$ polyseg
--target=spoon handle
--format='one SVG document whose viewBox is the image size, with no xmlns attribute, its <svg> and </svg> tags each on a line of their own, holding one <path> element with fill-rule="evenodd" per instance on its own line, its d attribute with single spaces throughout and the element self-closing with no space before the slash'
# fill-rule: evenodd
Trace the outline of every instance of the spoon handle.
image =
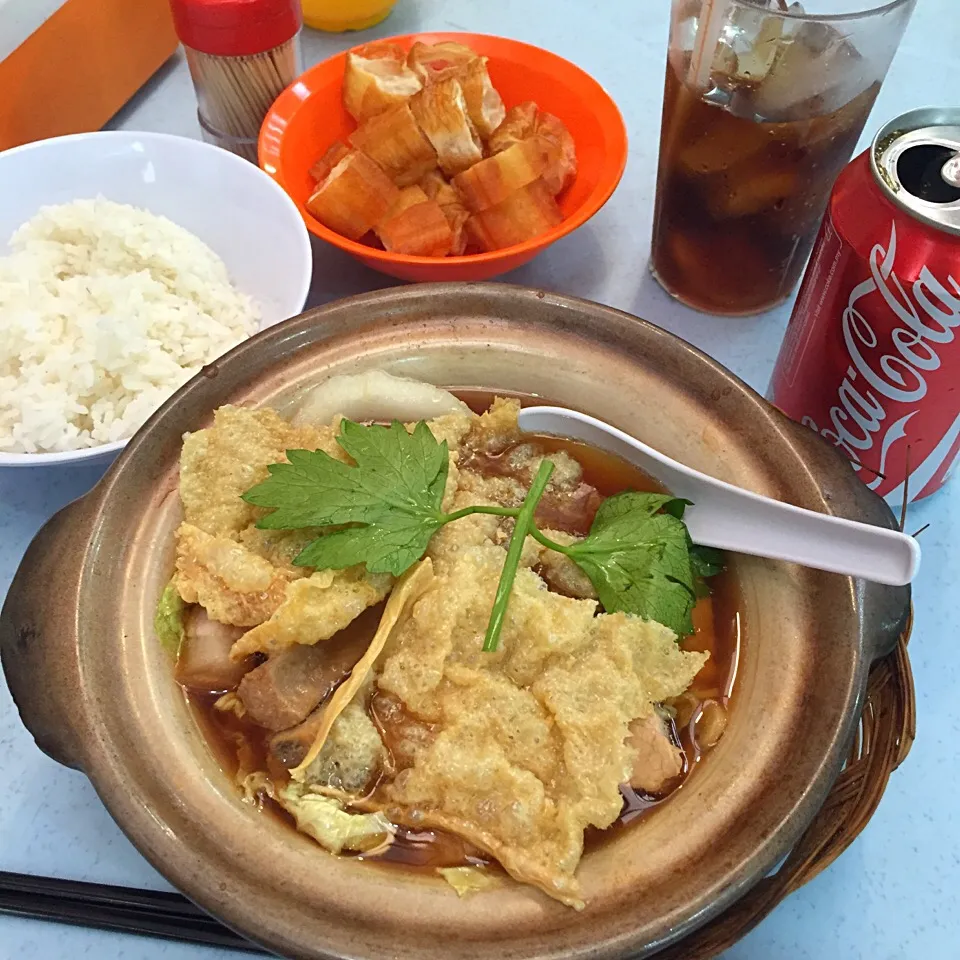
<svg viewBox="0 0 960 960">
<path fill-rule="evenodd" d="M 740 488 L 687 467 L 624 432 L 590 416 L 562 408 L 542 406 L 522 409 L 519 416 L 520 429 L 583 440 L 627 459 L 664 484 L 673 495 L 693 501 L 683 517 L 695 543 L 766 558 L 788 561 L 819 569 L 890 585 L 907 585 L 917 573 L 921 551 L 915 539 L 900 532 L 799 508 Z"/>
<path fill-rule="evenodd" d="M 919 564 L 919 544 L 901 532 L 815 512 L 777 501 L 737 488 L 725 489 L 719 485 L 710 490 L 700 507 L 690 507 L 685 515 L 692 539 L 707 546 L 796 563 L 818 569 L 890 585 L 904 585 L 912 582 Z"/>
</svg>

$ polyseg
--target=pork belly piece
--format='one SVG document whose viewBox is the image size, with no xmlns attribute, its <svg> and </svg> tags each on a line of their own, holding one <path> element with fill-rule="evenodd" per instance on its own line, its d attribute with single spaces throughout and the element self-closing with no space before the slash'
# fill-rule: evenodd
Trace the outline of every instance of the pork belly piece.
<svg viewBox="0 0 960 960">
<path fill-rule="evenodd" d="M 229 655 L 232 645 L 242 633 L 241 629 L 211 620 L 201 607 L 193 607 L 186 614 L 184 624 L 184 637 L 180 647 L 175 674 L 178 683 L 191 689 L 209 692 L 223 692 L 234 688 L 252 664 L 248 661 L 238 662 L 231 660 Z"/>
<path fill-rule="evenodd" d="M 346 630 L 324 642 L 310 646 L 298 645 L 281 651 L 245 675 L 237 691 L 249 719 L 263 727 L 275 731 L 286 730 L 299 724 L 323 701 L 329 696 L 350 672 L 363 654 L 376 627 L 378 612 L 373 610 L 363 614 Z"/>
</svg>

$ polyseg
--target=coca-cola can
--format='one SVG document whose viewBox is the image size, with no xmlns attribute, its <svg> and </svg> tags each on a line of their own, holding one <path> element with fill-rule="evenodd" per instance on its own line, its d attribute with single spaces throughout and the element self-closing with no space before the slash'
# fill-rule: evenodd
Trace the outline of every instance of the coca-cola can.
<svg viewBox="0 0 960 960">
<path fill-rule="evenodd" d="M 906 483 L 910 501 L 926 497 L 943 486 L 960 449 L 960 109 L 923 109 L 904 114 L 884 126 L 870 148 L 848 165 L 836 182 L 773 373 L 768 397 L 779 409 L 839 447 L 865 484 L 892 503 L 901 503 Z"/>
</svg>

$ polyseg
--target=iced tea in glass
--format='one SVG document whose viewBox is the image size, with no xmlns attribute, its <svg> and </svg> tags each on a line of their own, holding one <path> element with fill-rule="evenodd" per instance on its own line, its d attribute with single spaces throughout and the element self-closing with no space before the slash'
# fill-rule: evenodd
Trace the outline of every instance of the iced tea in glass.
<svg viewBox="0 0 960 960">
<path fill-rule="evenodd" d="M 796 284 L 812 247 L 834 181 L 851 156 L 916 1 L 894 0 L 874 10 L 855 10 L 869 0 L 825 0 L 812 12 L 782 0 L 674 0 L 667 64 L 651 263 L 654 276 L 672 296 L 703 312 L 743 316 L 768 310 L 787 298 Z"/>
</svg>

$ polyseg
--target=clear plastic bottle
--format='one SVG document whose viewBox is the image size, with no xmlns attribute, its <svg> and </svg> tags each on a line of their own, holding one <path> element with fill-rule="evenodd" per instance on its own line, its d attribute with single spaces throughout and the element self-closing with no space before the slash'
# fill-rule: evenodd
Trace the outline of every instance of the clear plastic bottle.
<svg viewBox="0 0 960 960">
<path fill-rule="evenodd" d="M 274 100 L 301 73 L 300 34 L 302 20 L 299 0 L 171 0 L 175 28 L 184 47 L 198 102 L 198 116 L 204 140 L 215 144 L 257 163 L 257 141 L 263 120 Z"/>
</svg>

